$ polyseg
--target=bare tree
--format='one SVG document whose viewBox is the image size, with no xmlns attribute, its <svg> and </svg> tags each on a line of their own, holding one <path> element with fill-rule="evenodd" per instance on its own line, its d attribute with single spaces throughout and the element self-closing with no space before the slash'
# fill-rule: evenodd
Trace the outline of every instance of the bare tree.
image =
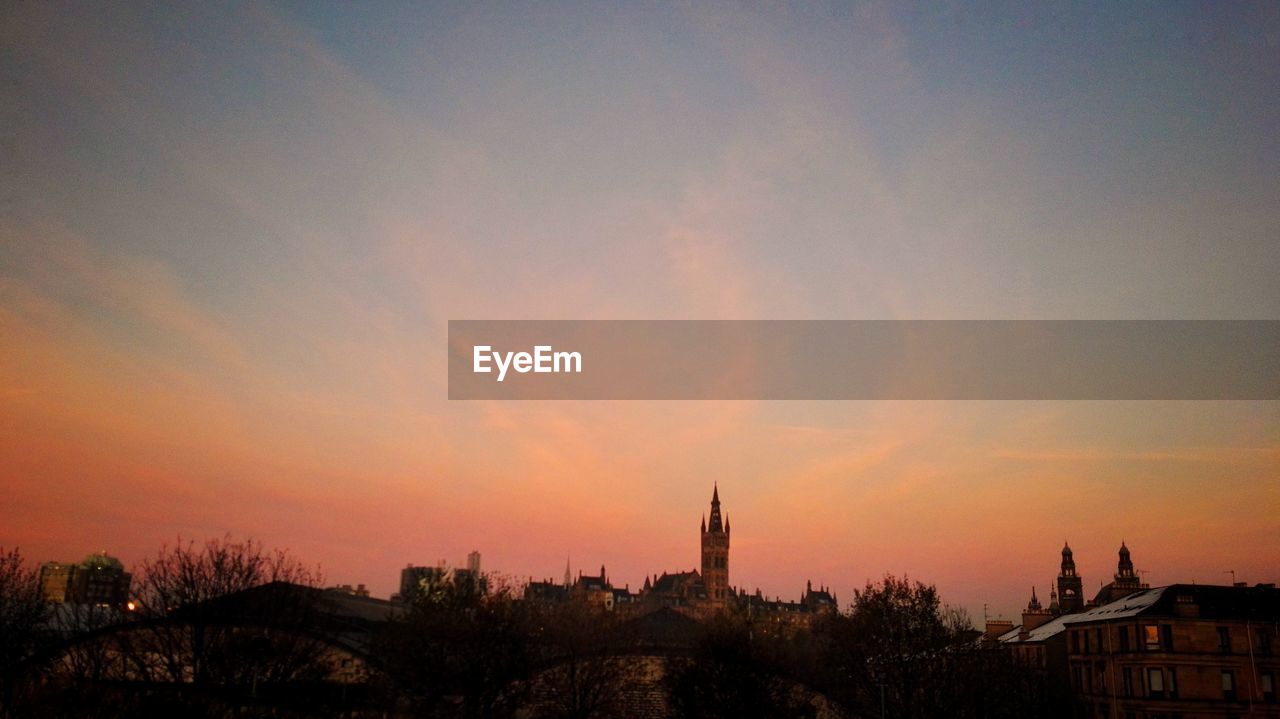
<svg viewBox="0 0 1280 719">
<path fill-rule="evenodd" d="M 713 617 L 707 622 L 690 658 L 670 658 L 664 679 L 670 715 L 681 717 L 729 717 L 796 718 L 813 716 L 817 714 L 816 694 L 797 680 L 805 677 L 809 665 L 804 655 L 808 645 L 808 632 L 777 622 L 756 619 L 743 614 L 725 612 Z"/>
<path fill-rule="evenodd" d="M 326 652 L 319 612 L 321 575 L 280 550 L 269 551 L 254 540 L 233 540 L 230 536 L 198 544 L 181 541 L 142 563 L 137 584 L 138 622 L 112 638 L 129 660 L 132 677 L 146 681 L 220 689 L 255 699 L 260 686 L 321 680 L 327 673 Z"/>
<path fill-rule="evenodd" d="M 528 604 L 517 599 L 511 586 L 486 576 L 482 582 L 463 576 L 456 582 L 446 576 L 415 593 L 412 602 L 386 625 L 374 645 L 374 660 L 379 670 L 377 681 L 395 709 L 423 716 L 488 718 L 513 714 L 523 700 L 534 658 L 531 634 L 531 617 Z"/>
<path fill-rule="evenodd" d="M 981 649 L 966 613 L 943 604 L 935 587 L 888 575 L 880 582 L 856 592 L 851 613 L 826 617 L 814 630 L 822 641 L 821 682 L 830 696 L 857 716 L 947 716 L 952 717 L 1053 716 L 1060 714 L 1058 705 L 1045 702 L 1051 696 L 1044 682 L 1025 667 L 1008 661 L 1003 655 Z"/>
<path fill-rule="evenodd" d="M 628 639 L 625 626 L 612 611 L 582 602 L 568 601 L 541 606 L 533 610 L 533 622 L 540 663 L 544 668 L 533 679 L 534 702 L 540 716 L 579 719 L 626 716 L 626 691 L 639 678 L 636 661 L 626 654 Z"/>
<path fill-rule="evenodd" d="M 0 717 L 16 716 L 16 707 L 26 699 L 25 694 L 29 686 L 28 680 L 36 669 L 48 636 L 45 625 L 48 615 L 47 605 L 41 600 L 37 578 L 34 571 L 27 569 L 17 547 L 6 551 L 0 547 Z"/>
</svg>

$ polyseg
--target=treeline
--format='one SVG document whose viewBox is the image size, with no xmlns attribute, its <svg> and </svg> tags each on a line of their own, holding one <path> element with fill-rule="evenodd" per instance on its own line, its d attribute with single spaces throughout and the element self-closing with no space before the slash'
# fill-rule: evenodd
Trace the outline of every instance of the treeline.
<svg viewBox="0 0 1280 719">
<path fill-rule="evenodd" d="M 0 717 L 84 716 L 285 717 L 639 717 L 1050 717 L 1071 715 L 1068 694 L 1041 673 L 982 646 L 964 614 L 946 607 L 933 587 L 891 576 L 855 592 L 851 610 L 798 624 L 777 616 L 727 612 L 700 623 L 672 613 L 637 618 L 576 602 L 540 603 L 524 601 L 516 588 L 490 577 L 438 577 L 395 611 L 369 622 L 327 610 L 319 573 L 284 554 L 230 539 L 166 547 L 138 568 L 133 612 L 45 604 L 40 600 L 35 574 L 14 550 L 0 553 Z"/>
</svg>

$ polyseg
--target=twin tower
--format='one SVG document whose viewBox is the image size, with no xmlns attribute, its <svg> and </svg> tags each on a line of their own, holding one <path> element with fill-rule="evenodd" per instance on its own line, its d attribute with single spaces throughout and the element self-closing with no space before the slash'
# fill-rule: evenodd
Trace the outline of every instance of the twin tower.
<svg viewBox="0 0 1280 719">
<path fill-rule="evenodd" d="M 1082 578 L 1078 573 L 1071 548 L 1064 543 L 1059 575 L 1056 580 L 1057 590 L 1051 594 L 1050 614 L 1067 614 L 1081 611 L 1091 605 L 1104 604 L 1118 598 L 1146 588 L 1135 571 L 1130 551 L 1123 540 L 1118 553 L 1119 559 L 1113 581 L 1100 589 L 1099 593 L 1092 602 L 1086 602 L 1083 593 Z M 1033 590 L 1032 602 L 1038 606 Z"/>
</svg>

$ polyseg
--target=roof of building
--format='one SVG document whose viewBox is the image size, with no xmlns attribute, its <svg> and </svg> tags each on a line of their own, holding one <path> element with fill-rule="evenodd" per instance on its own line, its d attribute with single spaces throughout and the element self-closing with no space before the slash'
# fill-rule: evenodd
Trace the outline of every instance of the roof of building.
<svg viewBox="0 0 1280 719">
<path fill-rule="evenodd" d="M 1078 614 L 1068 615 L 1067 624 L 1095 621 L 1101 621 L 1138 616 L 1186 616 L 1185 612 L 1178 609 L 1178 605 L 1195 605 L 1195 617 L 1206 619 L 1262 619 L 1268 621 L 1280 620 L 1280 590 L 1270 585 L 1240 586 L 1226 586 L 1183 584 L 1176 584 L 1163 587 L 1143 590 L 1109 603 Z"/>
<path fill-rule="evenodd" d="M 640 646 L 663 648 L 683 648 L 692 647 L 705 629 L 699 621 L 673 609 L 665 608 L 646 613 L 627 622 L 624 626 L 624 632 Z"/>
<path fill-rule="evenodd" d="M 1195 619 L 1261 619 L 1267 621 L 1280 621 L 1280 589 L 1268 585 L 1224 587 L 1208 585 L 1176 584 L 1163 587 L 1141 590 L 1104 605 L 1091 608 L 1082 612 L 1064 615 L 1029 631 L 1025 638 L 1020 638 L 1021 627 L 1015 627 L 996 638 L 1002 643 L 1031 643 L 1045 640 L 1076 624 L 1116 620 L 1142 616 L 1161 617 L 1188 616 L 1178 609 L 1178 605 L 1195 605 Z"/>
<path fill-rule="evenodd" d="M 109 555 L 105 552 L 102 552 L 88 555 L 80 564 L 81 567 L 88 568 L 92 568 L 109 569 L 117 571 L 124 571 L 124 565 L 116 558 Z"/>
<path fill-rule="evenodd" d="M 652 585 L 651 591 L 656 592 L 677 592 L 687 586 L 697 583 L 701 583 L 702 579 L 699 573 L 695 570 L 691 570 L 687 572 L 681 572 L 670 574 L 664 572 Z"/>
<path fill-rule="evenodd" d="M 1017 626 L 997 637 L 997 641 L 1004 643 L 1034 643 L 1044 641 L 1061 632 L 1065 629 L 1064 620 L 1071 615 L 1063 615 L 1029 631 L 1025 638 L 1020 637 L 1022 626 Z"/>
</svg>

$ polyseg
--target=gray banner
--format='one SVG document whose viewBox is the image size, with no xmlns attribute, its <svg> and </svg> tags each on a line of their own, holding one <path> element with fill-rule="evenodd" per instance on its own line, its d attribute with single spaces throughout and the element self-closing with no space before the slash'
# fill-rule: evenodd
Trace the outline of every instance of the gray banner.
<svg viewBox="0 0 1280 719">
<path fill-rule="evenodd" d="M 863 399 L 1189 399 L 1280 400 L 1280 321 L 773 321 L 560 321 L 450 320 L 449 325 L 449 399 L 672 399 L 695 400 L 754 399 L 844 400 Z"/>
</svg>

